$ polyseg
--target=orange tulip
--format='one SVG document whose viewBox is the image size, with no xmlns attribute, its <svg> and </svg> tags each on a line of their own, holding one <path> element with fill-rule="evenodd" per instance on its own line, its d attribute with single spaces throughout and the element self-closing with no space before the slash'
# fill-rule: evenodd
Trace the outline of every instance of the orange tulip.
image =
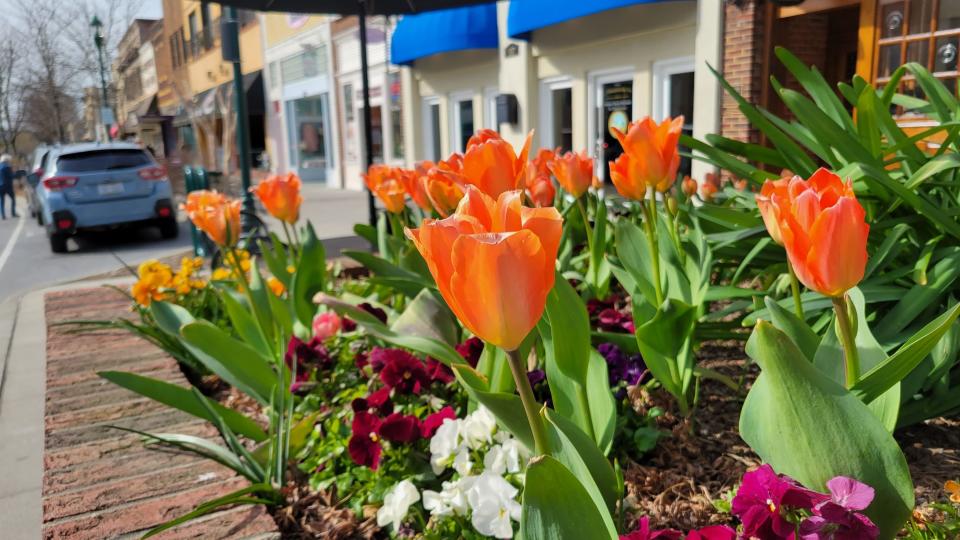
<svg viewBox="0 0 960 540">
<path fill-rule="evenodd" d="M 557 253 L 562 230 L 562 219 L 555 208 L 523 208 L 520 191 L 506 191 L 495 200 L 470 185 L 455 214 L 441 220 L 425 219 L 420 228 L 406 231 L 425 260 L 443 298 L 464 325 L 481 339 L 510 351 L 515 350 L 541 318 L 548 293 L 553 288 Z"/>
<path fill-rule="evenodd" d="M 773 181 L 769 180 L 765 181 L 761 188 L 760 194 L 756 195 L 755 198 L 757 205 L 768 233 L 775 243 L 783 245 L 782 236 L 779 223 L 773 207 L 772 198 L 776 195 L 780 200 L 785 200 L 789 199 L 788 193 L 790 181 L 790 178 L 783 178 Z"/>
<path fill-rule="evenodd" d="M 809 288 L 831 297 L 838 297 L 859 283 L 864 275 L 867 258 L 866 245 L 870 226 L 865 222 L 865 211 L 857 200 L 850 182 L 844 182 L 834 173 L 821 167 L 807 181 L 797 176 L 788 181 L 786 189 L 773 188 L 769 198 L 769 210 L 776 219 L 784 247 L 799 281 Z"/>
<path fill-rule="evenodd" d="M 548 163 L 548 167 L 564 190 L 578 199 L 595 181 L 593 160 L 584 151 L 580 153 L 567 152 L 561 156 L 557 156 Z"/>
<path fill-rule="evenodd" d="M 268 212 L 277 219 L 294 225 L 298 219 L 300 207 L 303 200 L 301 193 L 301 180 L 295 173 L 291 172 L 283 176 L 275 175 L 264 180 L 251 190 L 260 200 Z"/>
<path fill-rule="evenodd" d="M 240 232 L 240 218 L 241 204 L 240 200 L 229 199 L 219 192 L 206 190 L 198 190 L 189 193 L 185 203 L 182 208 L 196 227 L 205 233 L 217 244 L 221 246 L 233 246 L 239 238 Z"/>
<path fill-rule="evenodd" d="M 682 181 L 681 186 L 682 192 L 689 198 L 696 194 L 699 186 L 697 181 L 688 176 L 685 176 Z"/>
<path fill-rule="evenodd" d="M 536 175 L 544 175 L 549 176 L 551 172 L 548 164 L 558 156 L 559 149 L 553 150 L 546 148 L 540 148 L 534 157 L 531 161 L 533 171 L 534 171 Z M 528 172 L 531 168 L 532 167 L 528 167 Z"/>
<path fill-rule="evenodd" d="M 400 175 L 406 190 L 415 204 L 424 210 L 429 212 L 432 208 L 429 198 L 425 190 L 423 182 L 421 180 L 434 165 L 432 162 L 428 161 L 417 162 L 413 170 L 405 169 L 399 169 Z"/>
<path fill-rule="evenodd" d="M 455 210 L 458 203 L 463 198 L 464 192 L 464 188 L 448 176 L 435 167 L 425 176 L 420 179 L 423 184 L 423 187 L 434 210 L 443 217 L 447 217 Z"/>
<path fill-rule="evenodd" d="M 704 182 L 699 188 L 699 193 L 701 198 L 705 201 L 711 201 L 719 189 L 716 183 L 712 182 Z"/>
<path fill-rule="evenodd" d="M 540 175 L 528 180 L 526 187 L 528 196 L 533 203 L 538 207 L 544 207 L 553 206 L 556 193 L 556 189 L 553 184 L 548 175 Z"/>
<path fill-rule="evenodd" d="M 678 142 L 683 126 L 683 115 L 673 119 L 668 118 L 658 125 L 649 117 L 630 123 L 625 134 L 613 127 L 614 134 L 620 143 L 625 153 L 629 154 L 637 179 L 658 192 L 665 192 L 675 182 L 680 160 L 678 149 Z"/>
<path fill-rule="evenodd" d="M 515 152 L 512 146 L 492 130 L 483 130 L 471 137 L 463 159 L 462 174 L 462 183 L 475 185 L 488 196 L 497 197 L 502 193 L 520 188 L 524 180 L 532 132 L 527 135 L 519 156 Z"/>
<path fill-rule="evenodd" d="M 386 165 L 376 164 L 369 167 L 367 174 L 363 175 L 367 186 L 383 203 L 388 212 L 399 213 L 405 209 L 406 190 L 401 179 L 402 174 L 395 169 Z"/>
<path fill-rule="evenodd" d="M 634 159 L 627 153 L 622 153 L 615 161 L 609 162 L 610 178 L 619 193 L 623 196 L 627 198 L 640 201 L 644 200 L 646 192 L 647 185 L 643 179 L 643 170 L 638 161 Z"/>
</svg>

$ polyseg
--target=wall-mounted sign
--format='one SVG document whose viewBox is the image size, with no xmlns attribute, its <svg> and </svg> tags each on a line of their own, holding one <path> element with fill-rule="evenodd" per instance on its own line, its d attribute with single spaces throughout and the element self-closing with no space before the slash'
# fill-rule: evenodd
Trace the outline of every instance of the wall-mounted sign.
<svg viewBox="0 0 960 540">
<path fill-rule="evenodd" d="M 505 57 L 513 57 L 519 55 L 519 46 L 515 43 L 511 43 L 505 48 L 504 53 Z"/>
</svg>

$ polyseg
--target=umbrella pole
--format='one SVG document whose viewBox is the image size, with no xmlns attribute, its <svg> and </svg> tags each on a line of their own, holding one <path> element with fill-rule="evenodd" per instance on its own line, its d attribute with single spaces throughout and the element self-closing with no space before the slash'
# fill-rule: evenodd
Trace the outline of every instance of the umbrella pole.
<svg viewBox="0 0 960 540">
<path fill-rule="evenodd" d="M 364 150 L 365 163 L 367 170 L 373 163 L 372 119 L 371 115 L 368 68 L 366 17 L 366 0 L 358 0 L 358 12 L 360 43 L 362 90 L 363 114 L 363 127 L 365 151 Z M 374 197 L 368 186 L 367 189 L 368 219 L 371 226 L 376 226 L 376 211 Z"/>
</svg>

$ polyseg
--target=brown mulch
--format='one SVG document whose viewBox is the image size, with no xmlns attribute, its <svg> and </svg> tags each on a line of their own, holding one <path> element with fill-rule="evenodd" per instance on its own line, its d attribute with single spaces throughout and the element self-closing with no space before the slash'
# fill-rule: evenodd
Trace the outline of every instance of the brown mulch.
<svg viewBox="0 0 960 540">
<path fill-rule="evenodd" d="M 738 428 L 740 410 L 745 393 L 738 395 L 729 388 L 713 380 L 704 380 L 701 386 L 699 403 L 692 426 L 678 418 L 669 396 L 662 394 L 636 395 L 636 405 L 641 409 L 656 405 L 669 412 L 658 419 L 661 429 L 670 431 L 670 436 L 660 440 L 654 450 L 638 463 L 626 464 L 624 468 L 630 504 L 635 514 L 650 516 L 652 527 L 686 529 L 731 521 L 729 515 L 721 514 L 714 508 L 713 501 L 729 495 L 747 470 L 760 464 L 759 459 L 739 437 Z M 920 507 L 945 498 L 944 481 L 960 477 L 960 419 L 937 418 L 897 431 L 895 436 L 904 451 L 915 486 L 916 501 L 920 514 L 930 517 L 933 513 Z M 741 346 L 733 344 L 705 344 L 698 354 L 698 365 L 716 370 L 737 380 L 743 377 L 746 388 L 760 370 L 747 362 Z"/>
<path fill-rule="evenodd" d="M 314 492 L 308 487 L 306 476 L 294 471 L 298 478 L 288 484 L 284 491 L 290 504 L 275 510 L 273 516 L 285 539 L 314 539 L 321 538 L 327 540 L 370 540 L 381 537 L 379 528 L 376 523 L 375 513 L 361 518 L 355 515 L 352 511 L 337 504 L 334 492 Z"/>
</svg>

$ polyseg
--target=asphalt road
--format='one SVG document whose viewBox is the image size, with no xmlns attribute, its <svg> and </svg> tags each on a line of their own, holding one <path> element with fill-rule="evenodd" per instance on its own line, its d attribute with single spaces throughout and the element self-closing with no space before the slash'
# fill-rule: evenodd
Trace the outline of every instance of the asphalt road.
<svg viewBox="0 0 960 540">
<path fill-rule="evenodd" d="M 27 213 L 24 199 L 18 199 L 21 218 L 13 218 L 8 214 L 6 220 L 0 221 L 0 302 L 34 289 L 71 281 L 92 275 L 115 270 L 121 266 L 121 260 L 128 265 L 135 266 L 147 259 L 167 256 L 190 248 L 190 238 L 187 224 L 181 221 L 181 234 L 174 240 L 163 240 L 156 229 L 122 229 L 95 234 L 85 234 L 71 240 L 68 245 L 69 253 L 55 254 L 51 252 L 45 230 Z"/>
</svg>

